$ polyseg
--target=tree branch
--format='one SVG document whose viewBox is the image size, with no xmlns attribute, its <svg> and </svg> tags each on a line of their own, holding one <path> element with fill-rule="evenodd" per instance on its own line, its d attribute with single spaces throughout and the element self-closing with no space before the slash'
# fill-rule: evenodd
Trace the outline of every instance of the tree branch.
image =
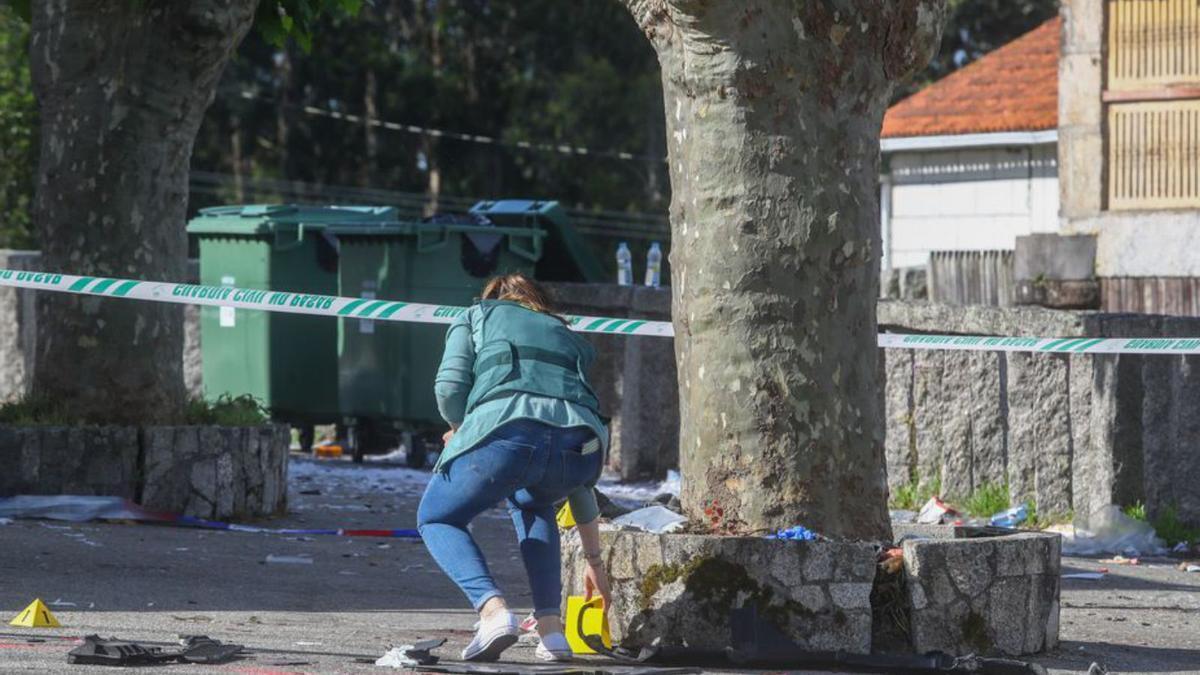
<svg viewBox="0 0 1200 675">
<path fill-rule="evenodd" d="M 927 64 L 934 54 L 940 42 L 948 11 L 946 0 L 895 0 L 889 3 L 892 11 L 886 36 L 882 47 L 885 72 L 889 79 L 895 81 L 908 79 Z"/>
</svg>

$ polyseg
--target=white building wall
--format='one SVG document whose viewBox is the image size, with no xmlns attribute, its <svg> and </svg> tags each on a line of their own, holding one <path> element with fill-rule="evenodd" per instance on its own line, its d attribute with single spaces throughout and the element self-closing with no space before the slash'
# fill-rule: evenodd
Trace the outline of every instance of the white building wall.
<svg viewBox="0 0 1200 675">
<path fill-rule="evenodd" d="M 881 195 L 881 204 L 887 204 L 888 209 L 881 209 L 885 246 L 885 267 L 903 267 L 925 265 L 932 250 L 1012 250 L 1017 236 L 1038 232 L 1057 232 L 1059 228 L 1059 208 L 1056 148 L 1054 144 L 972 148 L 951 150 L 898 151 L 887 154 L 887 174 L 881 185 L 881 190 L 890 190 L 890 194 Z"/>
</svg>

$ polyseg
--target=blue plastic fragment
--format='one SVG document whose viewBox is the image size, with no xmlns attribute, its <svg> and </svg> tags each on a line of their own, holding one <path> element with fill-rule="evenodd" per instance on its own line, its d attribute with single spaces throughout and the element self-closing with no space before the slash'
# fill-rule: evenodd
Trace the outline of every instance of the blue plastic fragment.
<svg viewBox="0 0 1200 675">
<path fill-rule="evenodd" d="M 990 522 L 992 526 L 1013 528 L 1026 521 L 1028 517 L 1028 508 L 1026 504 L 1022 504 L 1017 506 L 996 514 L 991 517 Z"/>
<path fill-rule="evenodd" d="M 776 539 L 782 539 L 802 541 L 811 541 L 816 540 L 820 537 L 816 533 L 801 525 L 797 525 L 790 528 L 781 529 L 773 534 L 767 536 L 767 538 Z"/>
</svg>

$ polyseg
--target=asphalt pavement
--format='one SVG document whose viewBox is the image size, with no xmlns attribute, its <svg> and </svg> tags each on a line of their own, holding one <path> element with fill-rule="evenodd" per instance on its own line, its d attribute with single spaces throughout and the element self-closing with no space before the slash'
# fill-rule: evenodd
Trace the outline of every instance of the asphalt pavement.
<svg viewBox="0 0 1200 675">
<path fill-rule="evenodd" d="M 202 634 L 249 647 L 247 657 L 224 665 L 172 665 L 140 670 L 144 672 L 249 674 L 386 672 L 370 663 L 392 646 L 433 638 L 448 639 L 439 654 L 452 659 L 470 639 L 475 617 L 460 592 L 439 570 L 418 540 L 221 532 L 132 523 L 66 523 L 18 520 L 0 526 L 0 651 L 0 672 L 105 673 L 113 668 L 67 665 L 66 653 L 86 634 L 168 645 L 182 634 Z M 1200 574 L 1180 572 L 1173 561 L 1147 562 L 1133 568 L 1074 558 L 1064 560 L 1063 572 L 1109 570 L 1102 580 L 1063 580 L 1060 649 L 1037 659 L 1055 673 L 1086 673 L 1094 661 L 1115 673 L 1200 673 Z M 382 465 L 318 464 L 302 460 L 292 470 L 289 516 L 262 524 L 282 528 L 411 528 L 427 473 Z M 528 610 L 530 599 L 511 523 L 499 507 L 483 515 L 472 527 L 513 607 Z M 61 622 L 62 628 L 15 628 L 6 622 L 35 598 L 43 599 Z M 533 643 L 523 642 L 506 652 L 506 660 L 533 662 Z"/>
</svg>

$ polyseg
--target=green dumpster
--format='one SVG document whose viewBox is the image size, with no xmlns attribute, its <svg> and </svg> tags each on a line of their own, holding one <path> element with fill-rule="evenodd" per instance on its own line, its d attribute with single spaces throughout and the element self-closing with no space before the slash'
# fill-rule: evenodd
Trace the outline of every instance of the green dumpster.
<svg viewBox="0 0 1200 675">
<path fill-rule="evenodd" d="M 498 274 L 518 272 L 533 275 L 547 233 L 533 222 L 505 228 L 473 216 L 436 217 L 429 222 L 344 225 L 331 229 L 340 243 L 339 292 L 341 296 L 460 306 L 470 305 L 477 297 L 486 278 Z M 416 467 L 424 464 L 427 444 L 439 444 L 443 425 L 433 394 L 434 380 L 443 350 L 446 326 L 438 324 L 403 323 L 354 318 L 339 319 L 338 388 L 341 410 L 352 431 L 351 443 L 356 457 L 394 447 L 401 433 L 412 435 L 408 443 L 408 462 Z M 358 311 L 369 313 L 369 302 Z"/>
<path fill-rule="evenodd" d="M 556 201 L 540 200 L 500 200 L 479 202 L 469 210 L 472 215 L 483 217 L 499 226 L 512 227 L 539 227 L 548 233 L 543 247 L 544 253 L 536 265 L 535 278 L 543 281 L 602 282 L 608 279 L 603 265 L 595 257 L 581 236 L 574 230 L 565 211 Z"/>
<path fill-rule="evenodd" d="M 312 424 L 338 422 L 341 418 L 338 396 L 338 321 L 331 318 L 203 306 L 201 310 L 201 342 L 205 396 L 250 394 L 261 399 L 277 420 L 300 426 L 309 438 Z M 395 221 L 395 209 L 372 207 L 316 207 L 292 205 L 248 205 L 206 208 L 188 224 L 187 231 L 199 239 L 201 284 L 265 290 L 280 290 L 334 296 L 338 290 L 338 245 L 331 226 Z"/>
</svg>

